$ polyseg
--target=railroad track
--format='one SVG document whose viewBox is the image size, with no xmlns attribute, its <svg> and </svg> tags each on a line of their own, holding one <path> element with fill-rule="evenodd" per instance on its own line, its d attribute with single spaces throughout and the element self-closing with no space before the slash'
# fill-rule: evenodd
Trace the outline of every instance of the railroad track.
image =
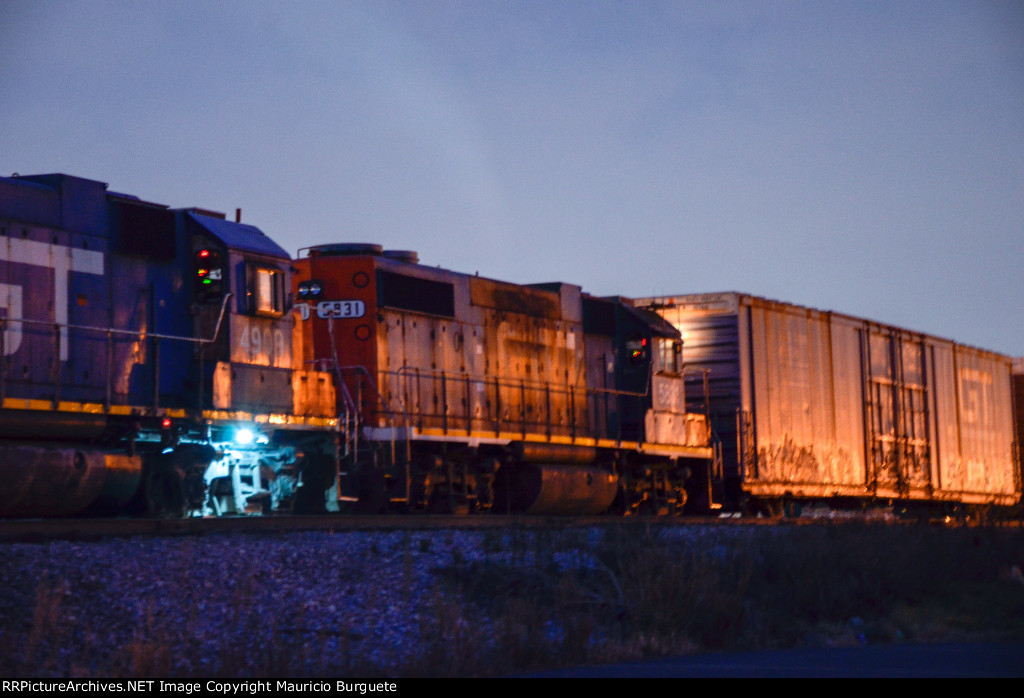
<svg viewBox="0 0 1024 698">
<path fill-rule="evenodd" d="M 472 529 L 563 529 L 602 526 L 628 526 L 643 523 L 660 526 L 701 526 L 838 525 L 852 523 L 882 523 L 912 525 L 918 522 L 893 518 L 805 516 L 793 519 L 737 517 L 631 517 L 591 516 L 587 517 L 508 515 L 348 515 L 302 515 L 211 517 L 176 519 L 116 518 L 10 519 L 0 521 L 0 542 L 36 542 L 54 540 L 93 540 L 122 537 L 163 537 L 229 534 L 267 534 L 309 531 L 364 531 Z M 988 522 L 993 525 L 1017 527 L 1023 525 L 1019 519 Z M 969 522 L 935 519 L 931 524 L 964 525 Z"/>
<path fill-rule="evenodd" d="M 559 517 L 488 515 L 484 516 L 408 515 L 327 515 L 305 516 L 283 516 L 167 519 L 113 518 L 49 519 L 20 519 L 0 520 L 0 542 L 32 542 L 54 540 L 92 540 L 115 537 L 139 537 L 188 536 L 226 534 L 262 534 L 316 531 L 422 530 L 438 529 L 569 528 L 630 524 L 644 521 L 658 525 L 765 525 L 777 522 L 767 519 L 733 519 L 682 517 L 621 518 L 604 516 L 582 517 Z"/>
</svg>

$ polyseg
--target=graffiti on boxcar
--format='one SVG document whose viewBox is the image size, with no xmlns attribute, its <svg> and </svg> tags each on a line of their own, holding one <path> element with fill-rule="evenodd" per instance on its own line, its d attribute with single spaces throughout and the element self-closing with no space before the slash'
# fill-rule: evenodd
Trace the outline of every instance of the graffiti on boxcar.
<svg viewBox="0 0 1024 698">
<path fill-rule="evenodd" d="M 757 454 L 759 479 L 800 483 L 853 484 L 863 483 L 863 476 L 855 466 L 854 458 L 848 450 L 833 444 L 819 444 L 818 446 L 799 444 L 787 435 L 781 442 L 775 442 L 759 448 Z"/>
</svg>

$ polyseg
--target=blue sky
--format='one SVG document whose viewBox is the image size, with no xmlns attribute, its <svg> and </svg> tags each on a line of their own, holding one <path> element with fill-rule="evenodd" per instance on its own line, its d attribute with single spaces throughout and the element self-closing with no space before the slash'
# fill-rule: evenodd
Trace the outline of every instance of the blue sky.
<svg viewBox="0 0 1024 698">
<path fill-rule="evenodd" d="M 567 281 L 598 295 L 643 296 L 733 290 L 866 317 L 1013 355 L 1024 355 L 1024 2 L 484 2 L 190 2 L 4 1 L 0 13 L 0 175 L 63 172 L 107 182 L 112 189 L 176 207 L 193 205 L 242 215 L 292 252 L 313 244 L 353 240 L 418 251 L 423 263 L 516 282 Z"/>
</svg>

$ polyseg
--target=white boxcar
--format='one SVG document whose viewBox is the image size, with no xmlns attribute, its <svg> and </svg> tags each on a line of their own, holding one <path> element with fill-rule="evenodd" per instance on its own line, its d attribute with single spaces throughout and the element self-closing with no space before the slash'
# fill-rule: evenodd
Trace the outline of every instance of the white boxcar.
<svg viewBox="0 0 1024 698">
<path fill-rule="evenodd" d="M 957 502 L 975 505 L 1014 505 L 1021 497 L 1021 479 L 1015 432 L 1010 358 L 947 340 L 854 317 L 731 292 L 639 299 L 635 303 L 656 310 L 683 333 L 683 357 L 689 375 L 706 376 L 709 389 L 708 409 L 723 452 L 722 484 L 726 506 L 737 507 L 750 496 L 773 505 L 787 498 Z"/>
</svg>

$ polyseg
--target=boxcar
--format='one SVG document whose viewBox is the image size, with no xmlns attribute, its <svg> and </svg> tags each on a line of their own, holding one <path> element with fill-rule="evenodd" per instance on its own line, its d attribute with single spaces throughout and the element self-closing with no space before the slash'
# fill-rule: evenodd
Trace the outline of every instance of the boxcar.
<svg viewBox="0 0 1024 698">
<path fill-rule="evenodd" d="M 777 512 L 786 500 L 830 500 L 837 502 L 893 501 L 904 507 L 937 502 L 953 505 L 1013 505 L 1020 500 L 1021 485 L 1011 390 L 1011 360 L 1004 356 L 932 336 L 841 314 L 735 293 L 717 293 L 643 299 L 637 302 L 655 310 L 682 332 L 686 367 L 697 370 L 709 387 L 708 410 L 724 455 L 720 499 L 735 509 L 748 503 Z"/>
</svg>

